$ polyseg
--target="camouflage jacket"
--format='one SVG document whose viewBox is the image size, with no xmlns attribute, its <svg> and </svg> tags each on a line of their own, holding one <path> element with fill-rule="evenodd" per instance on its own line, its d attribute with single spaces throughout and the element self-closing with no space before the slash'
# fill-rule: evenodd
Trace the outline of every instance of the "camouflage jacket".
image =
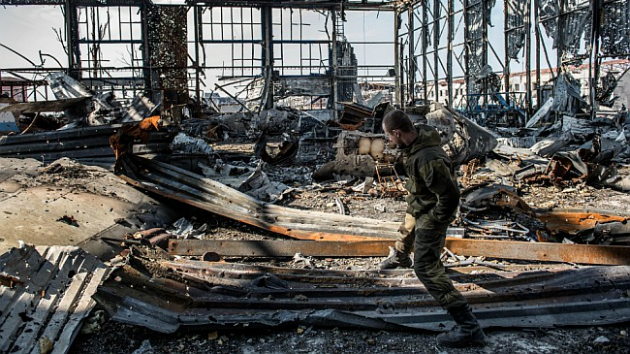
<svg viewBox="0 0 630 354">
<path fill-rule="evenodd" d="M 439 133 L 432 127 L 421 123 L 418 127 L 419 135 L 410 146 L 404 149 L 404 167 L 409 178 L 406 185 L 409 195 L 406 199 L 408 204 L 407 213 L 414 215 L 416 219 L 416 229 L 435 229 L 446 228 L 454 219 L 459 204 L 460 192 L 453 171 L 452 162 L 441 147 Z"/>
</svg>

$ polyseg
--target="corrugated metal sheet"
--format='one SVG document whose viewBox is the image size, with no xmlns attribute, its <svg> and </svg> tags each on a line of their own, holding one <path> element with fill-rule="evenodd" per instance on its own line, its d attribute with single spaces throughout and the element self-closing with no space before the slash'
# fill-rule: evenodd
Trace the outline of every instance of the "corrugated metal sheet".
<svg viewBox="0 0 630 354">
<path fill-rule="evenodd" d="M 337 241 L 365 241 L 367 236 L 372 240 L 398 239 L 399 234 L 397 230 L 399 223 L 350 216 L 289 208 L 262 202 L 216 181 L 169 164 L 136 156 L 129 159 L 125 158 L 119 161 L 124 168 L 126 174 L 120 175 L 122 179 L 134 186 L 238 221 L 297 239 Z"/>
<path fill-rule="evenodd" d="M 295 324 L 383 329 L 419 328 L 437 331 L 447 330 L 452 324 L 449 316 L 439 307 L 410 270 L 395 271 L 295 269 L 219 262 L 155 260 L 135 250 L 129 265 L 117 271 L 117 281 L 107 281 L 94 297 L 119 321 L 147 327 L 160 332 L 173 332 L 181 326 L 200 329 L 269 327 Z M 456 269 L 451 276 L 457 289 L 468 299 L 483 327 L 507 327 L 536 328 L 569 325 L 594 325 L 630 321 L 630 301 L 626 295 L 630 286 L 630 266 L 567 268 L 563 266 L 543 267 L 539 270 L 525 271 L 508 267 L 506 272 L 490 272 L 482 274 L 464 274 L 465 268 Z M 153 279 L 137 271 L 138 266 L 153 273 Z"/>
<path fill-rule="evenodd" d="M 7 157 L 43 159 L 49 161 L 65 157 L 77 159 L 102 158 L 114 157 L 114 152 L 110 146 L 109 138 L 120 130 L 122 126 L 121 124 L 108 125 L 62 130 L 21 135 L 5 136 L 0 137 L 0 156 Z M 170 142 L 172 138 L 171 134 L 164 132 L 152 132 L 147 142 L 143 143 L 138 141 L 133 147 L 133 152 L 140 155 L 145 154 L 166 153 L 170 152 Z"/>
<path fill-rule="evenodd" d="M 39 342 L 53 342 L 52 353 L 66 353 L 80 328 L 81 321 L 89 314 L 95 303 L 92 297 L 97 288 L 109 273 L 109 268 L 93 256 L 76 247 L 53 246 L 35 248 L 27 246 L 20 248 L 15 248 L 0 256 L 0 318 L 0 352 L 25 353 L 39 354 Z"/>
</svg>

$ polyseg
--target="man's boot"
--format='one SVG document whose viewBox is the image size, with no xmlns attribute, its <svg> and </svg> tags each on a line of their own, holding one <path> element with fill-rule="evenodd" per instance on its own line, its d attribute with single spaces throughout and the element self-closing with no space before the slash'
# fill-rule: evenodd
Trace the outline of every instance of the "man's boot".
<svg viewBox="0 0 630 354">
<path fill-rule="evenodd" d="M 485 335 L 476 318 L 467 304 L 464 306 L 448 310 L 449 313 L 457 323 L 452 330 L 446 333 L 438 334 L 437 339 L 438 345 L 446 347 L 459 348 L 473 346 L 483 346 L 486 344 Z"/>
<path fill-rule="evenodd" d="M 387 259 L 380 263 L 380 269 L 383 270 L 401 268 L 411 268 L 412 265 L 412 261 L 409 254 L 403 253 L 392 248 L 390 248 L 390 254 Z"/>
</svg>

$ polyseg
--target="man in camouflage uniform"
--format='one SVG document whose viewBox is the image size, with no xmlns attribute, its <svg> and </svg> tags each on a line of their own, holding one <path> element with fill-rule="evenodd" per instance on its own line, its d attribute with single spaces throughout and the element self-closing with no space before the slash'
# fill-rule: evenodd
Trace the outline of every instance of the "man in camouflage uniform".
<svg viewBox="0 0 630 354">
<path fill-rule="evenodd" d="M 422 124 L 416 129 L 407 114 L 399 110 L 388 113 L 383 120 L 383 130 L 389 140 L 403 150 L 405 159 L 404 164 L 408 178 L 406 187 L 409 192 L 405 221 L 399 230 L 402 234 L 401 239 L 396 244 L 396 253 L 385 261 L 381 268 L 390 268 L 410 266 L 409 252 L 415 247 L 413 268 L 417 276 L 437 302 L 451 315 L 457 324 L 450 332 L 438 335 L 437 340 L 440 345 L 452 347 L 460 347 L 485 344 L 485 336 L 467 302 L 460 292 L 455 289 L 440 259 L 440 253 L 444 246 L 448 226 L 454 219 L 459 204 L 460 194 L 451 161 L 441 147 L 439 134 L 434 128 Z"/>
</svg>

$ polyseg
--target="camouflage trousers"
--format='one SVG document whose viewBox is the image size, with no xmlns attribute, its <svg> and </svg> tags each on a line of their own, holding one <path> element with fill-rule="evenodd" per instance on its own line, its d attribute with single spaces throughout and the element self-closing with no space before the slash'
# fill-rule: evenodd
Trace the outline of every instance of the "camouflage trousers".
<svg viewBox="0 0 630 354">
<path fill-rule="evenodd" d="M 446 273 L 446 270 L 440 259 L 440 255 L 445 243 L 447 225 L 436 229 L 415 229 L 411 222 L 410 218 L 406 217 L 405 221 L 399 230 L 401 234 L 401 238 L 396 243 L 395 247 L 397 251 L 409 255 L 414 248 L 414 270 L 416 275 L 436 301 L 445 309 L 458 308 L 465 306 L 467 302 L 461 293 L 455 289 L 450 278 Z M 413 217 L 409 213 L 407 216 Z"/>
</svg>

